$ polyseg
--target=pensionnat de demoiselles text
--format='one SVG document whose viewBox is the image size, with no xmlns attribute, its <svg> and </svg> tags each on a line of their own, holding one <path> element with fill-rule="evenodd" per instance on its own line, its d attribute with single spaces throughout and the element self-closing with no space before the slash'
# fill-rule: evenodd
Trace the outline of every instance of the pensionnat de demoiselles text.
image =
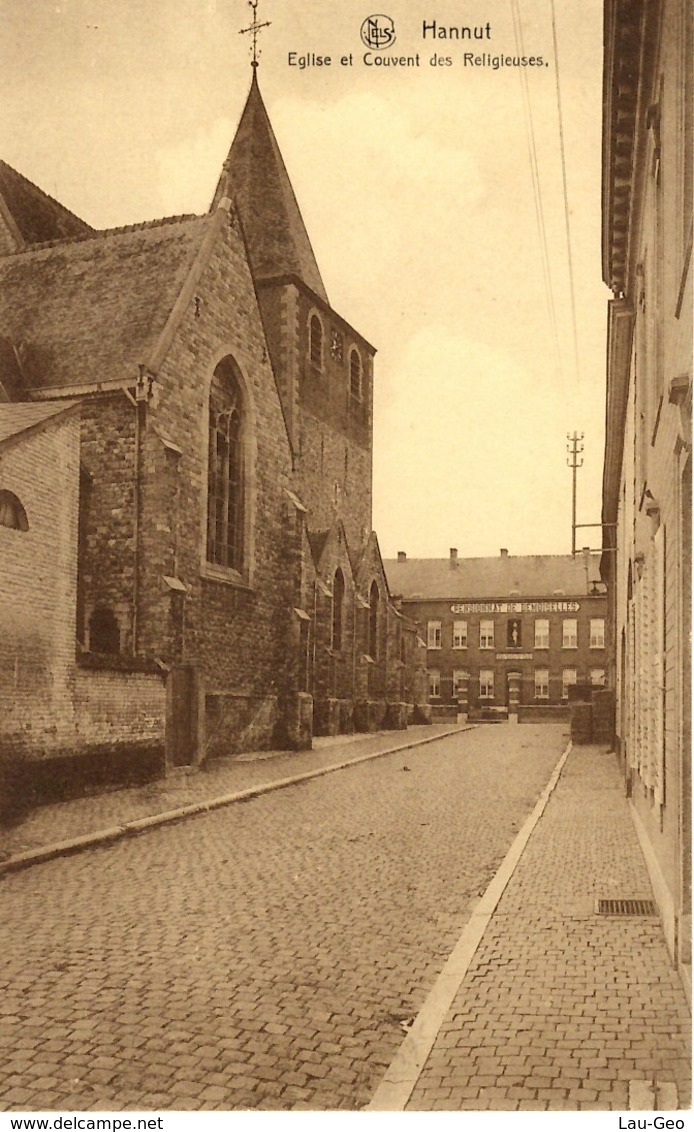
<svg viewBox="0 0 694 1132">
<path fill-rule="evenodd" d="M 490 21 L 483 25 L 450 26 L 440 24 L 435 20 L 422 20 L 422 40 L 452 43 L 491 42 L 494 38 Z M 471 68 L 484 67 L 496 70 L 506 67 L 539 67 L 547 65 L 542 56 L 495 54 L 483 52 L 466 51 L 456 58 L 455 62 Z M 361 58 L 365 66 L 395 68 L 416 68 L 422 66 L 422 58 L 419 52 L 408 55 L 396 55 L 389 51 L 366 51 Z M 329 67 L 335 64 L 350 67 L 354 65 L 354 54 L 334 58 L 328 55 L 290 51 L 288 55 L 288 64 L 301 70 L 311 67 Z M 454 57 L 435 55 L 428 62 L 451 66 L 454 61 Z"/>
</svg>

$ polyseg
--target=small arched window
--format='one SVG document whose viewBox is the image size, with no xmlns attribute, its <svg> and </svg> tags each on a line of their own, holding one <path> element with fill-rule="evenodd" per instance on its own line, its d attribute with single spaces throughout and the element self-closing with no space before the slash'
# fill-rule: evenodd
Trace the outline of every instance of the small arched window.
<svg viewBox="0 0 694 1132">
<path fill-rule="evenodd" d="M 309 329 L 309 355 L 311 363 L 319 369 L 323 369 L 323 328 L 322 323 L 318 315 L 314 313 L 310 318 Z"/>
<path fill-rule="evenodd" d="M 378 660 L 378 632 L 380 595 L 377 583 L 374 581 L 371 586 L 369 602 L 370 606 L 369 613 L 369 654 L 373 660 Z"/>
<path fill-rule="evenodd" d="M 103 606 L 96 606 L 89 620 L 89 648 L 90 652 L 114 655 L 120 653 L 120 630 L 116 616 L 110 608 Z"/>
<path fill-rule="evenodd" d="M 0 490 L 0 526 L 25 532 L 29 529 L 28 521 L 25 509 L 16 495 L 8 490 Z"/>
<path fill-rule="evenodd" d="M 363 394 L 363 371 L 361 358 L 357 349 L 350 350 L 350 391 L 352 398 L 361 402 Z"/>
<path fill-rule="evenodd" d="M 244 485 L 243 478 L 244 416 L 240 382 L 232 358 L 225 358 L 217 367 L 212 379 L 209 402 L 207 559 L 212 564 L 241 571 L 244 557 Z"/>
<path fill-rule="evenodd" d="M 344 577 L 341 570 L 338 568 L 335 574 L 333 582 L 332 634 L 331 648 L 338 653 L 342 648 L 345 586 Z"/>
</svg>

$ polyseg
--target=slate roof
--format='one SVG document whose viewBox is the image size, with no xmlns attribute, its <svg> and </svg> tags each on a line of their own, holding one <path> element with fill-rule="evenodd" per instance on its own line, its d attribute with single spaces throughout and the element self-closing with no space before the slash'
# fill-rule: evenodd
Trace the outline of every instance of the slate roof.
<svg viewBox="0 0 694 1132">
<path fill-rule="evenodd" d="M 0 403 L 0 444 L 6 440 L 61 414 L 77 405 L 78 401 L 62 400 L 58 400 L 46 403 Z"/>
<path fill-rule="evenodd" d="M 557 591 L 570 596 L 588 595 L 593 581 L 600 581 L 599 560 L 579 553 L 574 557 L 570 555 L 505 556 L 450 559 L 408 559 L 404 562 L 384 559 L 384 566 L 391 594 L 405 598 L 468 600 L 505 599 L 513 594 L 523 599 L 552 598 Z"/>
<path fill-rule="evenodd" d="M 190 268 L 211 217 L 207 216 L 174 218 L 99 233 L 17 253 L 0 260 L 0 334 L 14 342 L 28 386 L 46 388 L 136 377 L 137 368 L 157 341 Z"/>
<path fill-rule="evenodd" d="M 250 92 L 211 207 L 215 208 L 222 196 L 228 196 L 234 201 L 240 213 L 248 248 L 252 272 L 256 281 L 276 276 L 296 275 L 327 304 L 328 299 L 308 235 L 257 82 L 255 69 Z"/>
<path fill-rule="evenodd" d="M 33 244 L 87 234 L 93 231 L 90 226 L 15 170 L 5 162 L 0 160 L 0 195 L 19 232 L 27 244 Z"/>
</svg>

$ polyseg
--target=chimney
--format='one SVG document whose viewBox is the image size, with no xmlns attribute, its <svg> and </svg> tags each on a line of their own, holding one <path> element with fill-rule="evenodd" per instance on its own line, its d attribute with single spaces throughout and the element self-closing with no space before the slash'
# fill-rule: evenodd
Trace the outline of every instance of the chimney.
<svg viewBox="0 0 694 1132">
<path fill-rule="evenodd" d="M 501 547 L 500 552 L 501 557 L 508 557 L 508 549 L 506 548 L 502 548 Z"/>
<path fill-rule="evenodd" d="M 407 557 L 406 552 L 402 551 L 397 551 L 397 559 L 398 563 L 403 563 L 407 561 Z"/>
<path fill-rule="evenodd" d="M 590 554 L 590 547 L 583 547 L 582 549 L 582 553 L 586 554 Z"/>
<path fill-rule="evenodd" d="M 450 565 L 454 567 L 457 563 L 458 553 L 457 548 L 450 548 L 449 555 L 450 553 Z"/>
</svg>

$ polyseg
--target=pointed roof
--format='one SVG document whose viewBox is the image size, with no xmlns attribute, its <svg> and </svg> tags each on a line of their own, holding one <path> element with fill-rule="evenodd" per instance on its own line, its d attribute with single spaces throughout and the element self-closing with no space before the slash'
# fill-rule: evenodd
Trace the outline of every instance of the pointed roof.
<svg viewBox="0 0 694 1132">
<path fill-rule="evenodd" d="M 132 378 L 154 348 L 168 320 L 204 238 L 215 219 L 205 216 L 168 219 L 41 246 L 0 258 L 0 334 L 9 339 L 24 383 L 31 389 L 81 385 Z M 11 364 L 8 347 L 2 355 Z"/>
<path fill-rule="evenodd" d="M 254 68 L 250 92 L 218 185 L 212 206 L 213 210 L 223 196 L 231 197 L 238 208 L 243 226 L 254 280 L 289 274 L 295 275 L 327 304 L 328 299 L 311 245 L 258 85 Z"/>
<path fill-rule="evenodd" d="M 26 403 L 0 404 L 0 444 L 53 418 L 70 410 L 74 410 L 80 402 L 65 400 L 57 400 L 46 404 Z"/>
<path fill-rule="evenodd" d="M 0 160 L 0 213 L 15 235 L 20 237 L 22 242 L 29 245 L 88 234 L 94 229 L 15 170 L 4 161 Z"/>
</svg>

